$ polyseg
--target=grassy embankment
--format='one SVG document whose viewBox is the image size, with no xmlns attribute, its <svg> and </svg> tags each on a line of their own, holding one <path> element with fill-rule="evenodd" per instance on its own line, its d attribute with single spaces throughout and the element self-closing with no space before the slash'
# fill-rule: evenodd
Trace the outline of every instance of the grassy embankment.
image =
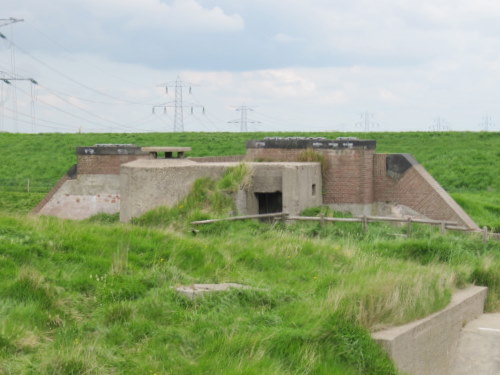
<svg viewBox="0 0 500 375">
<path fill-rule="evenodd" d="M 374 224 L 366 235 L 351 225 L 332 225 L 322 228 L 316 223 L 299 223 L 288 226 L 249 222 L 220 223 L 202 227 L 196 236 L 189 232 L 190 220 L 223 215 L 234 208 L 227 196 L 245 177 L 245 167 L 230 170 L 221 181 L 199 180 L 188 197 L 171 209 L 160 208 L 128 224 L 113 223 L 114 217 L 100 215 L 84 222 L 75 222 L 41 217 L 1 216 L 0 224 L 0 373 L 47 374 L 298 374 L 396 374 L 391 363 L 369 337 L 368 330 L 405 322 L 428 314 L 446 305 L 453 289 L 474 281 L 495 285 L 489 302 L 491 309 L 499 308 L 499 245 L 453 234 L 443 237 L 427 227 L 416 228 L 413 239 L 394 239 L 391 235 L 403 233 L 405 228 Z M 238 282 L 257 288 L 216 294 L 193 301 L 176 294 L 172 286 L 196 282 Z"/>
<path fill-rule="evenodd" d="M 411 239 L 401 237 L 406 228 L 372 223 L 365 235 L 356 224 L 338 224 L 321 227 L 316 223 L 297 223 L 290 225 L 255 223 L 222 223 L 202 227 L 195 237 L 189 230 L 190 220 L 224 215 L 233 209 L 227 195 L 244 177 L 244 168 L 231 172 L 219 182 L 199 180 L 190 196 L 171 209 L 157 209 L 129 224 L 116 223 L 116 217 L 100 215 L 84 222 L 65 221 L 52 218 L 29 217 L 7 213 L 0 216 L 0 374 L 200 374 L 204 373 L 341 374 L 395 374 L 391 364 L 369 338 L 369 330 L 413 320 L 446 305 L 453 289 L 473 282 L 489 286 L 488 310 L 500 311 L 500 245 L 496 242 L 482 243 L 479 238 L 450 233 L 443 237 L 436 229 L 416 226 Z M 157 135 L 120 135 L 72 135 L 12 136 L 11 141 L 34 142 L 40 162 L 37 166 L 32 154 L 23 160 L 10 159 L 1 165 L 4 176 L 36 179 L 42 176 L 57 179 L 74 162 L 73 145 L 119 142 L 123 143 L 200 145 L 199 155 L 243 153 L 243 147 L 220 149 L 231 139 L 240 139 L 240 134 L 208 135 L 221 152 L 207 152 L 200 134 Z M 466 203 L 479 198 L 484 191 L 492 190 L 480 205 L 496 207 L 498 186 L 497 164 L 485 165 L 484 158 L 477 158 L 461 174 L 485 167 L 485 181 L 469 181 L 466 186 L 454 177 L 452 160 L 460 155 L 447 146 L 451 140 L 471 151 L 470 142 L 487 157 L 499 157 L 498 148 L 479 147 L 482 141 L 481 134 L 426 135 L 426 143 L 438 146 L 425 165 L 445 187 L 459 193 Z M 177 295 L 171 286 L 197 282 L 240 282 L 258 289 L 223 293 L 192 301 Z M 425 142 L 383 133 L 377 136 L 380 151 L 411 152 L 422 162 L 417 145 Z M 56 139 L 64 140 L 71 145 L 60 145 L 64 153 L 50 157 Z M 479 213 L 489 225 L 499 218 Z M 486 138 L 488 147 L 498 142 L 498 138 Z M 53 172 L 51 168 L 56 164 L 61 171 Z M 12 135 L 0 135 L 3 142 Z M 20 200 L 6 199 L 8 205 Z M 17 203 L 22 210 L 29 206 Z M 393 149 L 385 149 L 387 141 Z"/>
</svg>

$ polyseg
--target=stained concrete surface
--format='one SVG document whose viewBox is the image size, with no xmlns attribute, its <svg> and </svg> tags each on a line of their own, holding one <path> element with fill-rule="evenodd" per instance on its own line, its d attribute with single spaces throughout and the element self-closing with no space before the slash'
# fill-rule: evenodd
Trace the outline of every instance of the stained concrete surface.
<svg viewBox="0 0 500 375">
<path fill-rule="evenodd" d="M 484 314 L 467 324 L 461 332 L 457 351 L 450 375 L 500 375 L 500 313 L 493 313 L 489 314 Z"/>
<path fill-rule="evenodd" d="M 374 333 L 372 337 L 377 341 L 393 360 L 399 370 L 410 375 L 445 375 L 450 374 L 450 370 L 454 366 L 461 330 L 464 325 L 482 315 L 487 291 L 486 287 L 474 286 L 455 292 L 449 305 L 444 309 L 427 317 L 414 322 Z M 470 372 L 466 374 L 475 374 L 475 372 Z"/>
<path fill-rule="evenodd" d="M 119 212 L 120 208 L 120 193 L 119 176 L 115 175 L 79 175 L 78 178 L 65 181 L 64 183 L 45 205 L 39 210 L 38 214 L 54 216 L 65 219 L 74 219 L 78 220 L 85 219 L 99 213 L 106 213 L 110 214 Z"/>
</svg>

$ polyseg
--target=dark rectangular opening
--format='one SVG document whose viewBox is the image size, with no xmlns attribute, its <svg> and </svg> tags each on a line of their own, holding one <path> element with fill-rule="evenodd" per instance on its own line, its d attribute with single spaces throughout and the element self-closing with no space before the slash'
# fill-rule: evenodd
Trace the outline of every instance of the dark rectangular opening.
<svg viewBox="0 0 500 375">
<path fill-rule="evenodd" d="M 259 210 L 259 214 L 263 214 L 272 213 L 282 212 L 283 207 L 282 206 L 282 192 L 274 192 L 272 193 L 255 193 L 258 201 Z"/>
</svg>

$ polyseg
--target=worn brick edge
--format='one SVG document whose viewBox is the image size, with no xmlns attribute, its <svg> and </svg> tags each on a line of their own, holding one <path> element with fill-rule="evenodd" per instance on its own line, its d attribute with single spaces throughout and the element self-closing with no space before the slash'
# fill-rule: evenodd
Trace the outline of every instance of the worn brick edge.
<svg viewBox="0 0 500 375">
<path fill-rule="evenodd" d="M 72 179 L 75 179 L 77 174 L 77 165 L 75 164 L 69 168 L 67 172 L 63 175 L 53 187 L 37 205 L 31 210 L 30 214 L 34 215 L 39 213 L 42 209 L 52 198 L 65 182 Z"/>
</svg>

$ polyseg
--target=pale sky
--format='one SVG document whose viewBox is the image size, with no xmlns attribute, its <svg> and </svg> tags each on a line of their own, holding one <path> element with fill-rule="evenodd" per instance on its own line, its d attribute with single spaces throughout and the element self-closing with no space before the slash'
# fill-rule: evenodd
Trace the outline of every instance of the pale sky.
<svg viewBox="0 0 500 375">
<path fill-rule="evenodd" d="M 239 131 L 239 123 L 228 123 L 241 117 L 236 108 L 244 104 L 255 109 L 248 112 L 249 131 L 363 131 L 361 113 L 369 113 L 372 131 L 426 131 L 433 127 L 454 130 L 484 131 L 486 115 L 490 132 L 500 130 L 499 84 L 500 80 L 500 2 L 496 0 L 265 0 L 15 0 L 0 0 L 1 19 L 21 18 L 25 21 L 0 28 L 5 39 L 0 39 L 0 78 L 34 78 L 38 85 L 25 81 L 12 81 L 12 85 L 1 83 L 0 131 L 43 132 L 173 131 L 174 109 L 152 111 L 152 106 L 174 101 L 174 88 L 170 85 L 167 96 L 163 83 L 175 81 L 177 76 L 192 86 L 192 94 L 184 90 L 184 131 Z"/>
</svg>

